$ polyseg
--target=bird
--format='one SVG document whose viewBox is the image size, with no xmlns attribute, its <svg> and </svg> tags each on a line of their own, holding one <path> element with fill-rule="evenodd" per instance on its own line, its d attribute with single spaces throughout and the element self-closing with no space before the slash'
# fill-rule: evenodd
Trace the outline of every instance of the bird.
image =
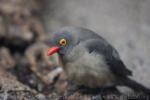
<svg viewBox="0 0 150 100">
<path fill-rule="evenodd" d="M 63 69 L 68 79 L 69 80 L 70 80 L 78 86 L 83 86 L 81 85 L 91 88 L 103 88 L 119 86 L 126 86 L 134 90 L 135 91 L 142 92 L 146 94 L 150 94 L 150 89 L 147 88 L 129 77 L 132 76 L 132 71 L 128 69 L 121 59 L 119 54 L 117 50 L 109 43 L 102 37 L 95 32 L 91 30 L 86 28 L 76 27 L 64 27 L 53 33 L 50 42 L 51 48 L 50 48 L 47 53 L 49 57 L 50 56 L 57 52 Z"/>
</svg>

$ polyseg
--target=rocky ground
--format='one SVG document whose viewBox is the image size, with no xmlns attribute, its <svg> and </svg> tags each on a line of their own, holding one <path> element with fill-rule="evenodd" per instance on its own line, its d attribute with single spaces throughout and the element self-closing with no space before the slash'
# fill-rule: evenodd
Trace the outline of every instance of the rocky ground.
<svg viewBox="0 0 150 100">
<path fill-rule="evenodd" d="M 47 14 L 45 9 L 50 9 L 45 6 L 47 2 L 46 0 L 28 0 L 30 1 L 22 0 L 0 0 L 0 100 L 92 100 L 99 100 L 103 99 L 108 100 L 114 100 L 127 99 L 128 93 L 123 93 L 117 90 L 113 89 L 105 89 L 104 91 L 100 91 L 93 93 L 93 90 L 79 90 L 72 93 L 72 89 L 74 89 L 74 85 L 67 81 L 67 79 L 63 71 L 59 65 L 59 61 L 57 59 L 57 54 L 50 58 L 47 57 L 47 51 L 49 47 L 48 43 L 49 39 L 49 34 L 43 30 L 52 29 L 49 32 L 53 31 L 61 26 L 65 26 L 66 24 L 60 25 L 61 22 L 56 21 L 57 18 L 60 20 L 59 15 L 55 14 L 55 16 L 49 16 L 50 10 Z M 145 64 L 148 64 L 148 60 L 143 61 L 143 56 L 140 52 L 141 57 L 134 59 L 134 62 L 146 66 Z M 144 85 L 150 86 L 149 78 L 146 76 L 150 74 L 144 74 L 140 76 L 145 78 Z M 127 45 L 128 50 L 135 50 L 135 48 L 132 43 L 134 43 L 129 41 Z M 123 54 L 127 54 L 128 51 L 121 51 L 123 42 L 116 46 L 118 50 L 122 52 Z M 122 55 L 123 58 L 126 62 L 131 59 L 135 57 L 135 55 L 128 59 L 126 56 Z M 45 23 L 45 19 L 50 21 L 50 25 Z M 58 1 L 54 2 L 54 7 L 58 5 Z M 73 25 L 65 19 L 67 17 L 63 18 L 69 23 L 68 25 Z M 53 20 L 53 21 L 48 18 L 46 17 L 52 17 Z M 137 68 L 137 71 L 135 71 L 137 74 L 140 69 Z M 136 44 L 135 46 L 139 49 L 139 45 Z M 61 7 L 65 10 L 65 9 L 62 3 Z M 51 14 L 56 13 L 54 9 Z M 112 42 L 115 44 L 120 40 Z M 83 18 L 78 18 L 84 22 Z M 132 65 L 131 63 L 127 63 L 127 65 Z M 107 34 L 105 37 L 110 38 Z M 137 95 L 140 97 L 142 94 Z M 60 11 L 57 8 L 56 11 Z M 83 23 L 77 23 L 81 25 Z M 115 34 L 111 34 L 112 37 Z M 53 24 L 55 26 L 50 26 Z M 46 28 L 49 26 L 51 28 Z M 122 41 L 127 41 L 126 39 Z M 87 27 L 86 22 L 85 25 Z M 147 52 L 147 50 L 143 53 Z M 134 69 L 134 67 L 130 69 Z M 149 71 L 145 71 L 148 73 Z M 135 79 L 139 79 L 135 77 Z M 144 96 L 141 98 L 145 98 Z M 57 26 L 54 28 L 52 27 Z M 55 17 L 56 19 L 53 19 Z"/>
</svg>

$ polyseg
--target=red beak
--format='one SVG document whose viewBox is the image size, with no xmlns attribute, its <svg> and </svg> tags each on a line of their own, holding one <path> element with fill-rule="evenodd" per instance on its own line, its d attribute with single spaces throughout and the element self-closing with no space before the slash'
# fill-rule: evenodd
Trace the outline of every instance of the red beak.
<svg viewBox="0 0 150 100">
<path fill-rule="evenodd" d="M 48 56 L 50 56 L 59 51 L 60 49 L 60 47 L 54 46 L 56 47 L 51 47 L 48 51 Z"/>
</svg>

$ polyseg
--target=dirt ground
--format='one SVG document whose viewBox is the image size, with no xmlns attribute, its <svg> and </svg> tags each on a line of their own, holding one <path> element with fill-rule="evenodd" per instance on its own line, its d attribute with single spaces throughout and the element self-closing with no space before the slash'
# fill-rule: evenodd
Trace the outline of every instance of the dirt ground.
<svg viewBox="0 0 150 100">
<path fill-rule="evenodd" d="M 123 1 L 124 0 L 116 0 L 112 4 L 107 1 L 101 0 L 100 1 L 96 0 L 92 2 L 89 0 L 85 1 L 85 0 L 78 1 L 68 0 L 62 0 L 64 1 L 55 0 L 0 0 L 0 100 L 125 100 L 130 99 L 127 97 L 132 97 L 133 92 L 129 89 L 119 87 L 119 91 L 114 89 L 110 89 L 94 93 L 92 90 L 86 91 L 80 91 L 72 92 L 75 87 L 72 83 L 68 82 L 67 78 L 64 73 L 60 65 L 56 54 L 50 58 L 46 54 L 49 47 L 48 41 L 50 37 L 50 33 L 64 26 L 80 26 L 88 28 L 96 31 L 110 42 L 114 45 L 119 52 L 122 58 L 129 69 L 133 70 L 134 74 L 132 78 L 144 85 L 150 88 L 150 68 L 149 70 L 150 62 L 149 60 L 150 56 L 150 47 L 148 46 L 150 42 L 150 35 L 148 27 L 149 23 L 147 22 L 150 21 L 147 17 L 141 17 L 148 15 L 146 12 L 149 6 L 147 4 L 150 2 L 146 1 L 141 3 Z M 141 93 L 137 93 L 139 97 L 145 98 Z M 110 13 L 115 10 L 117 12 Z M 128 15 L 127 18 L 123 16 Z M 134 16 L 138 16 L 139 13 L 139 18 Z M 120 8 L 114 8 L 115 6 Z M 124 9 L 120 11 L 118 9 Z M 109 4 L 109 7 L 106 5 Z M 143 34 L 138 33 L 142 32 Z M 138 97 L 134 98 L 137 99 Z"/>
</svg>

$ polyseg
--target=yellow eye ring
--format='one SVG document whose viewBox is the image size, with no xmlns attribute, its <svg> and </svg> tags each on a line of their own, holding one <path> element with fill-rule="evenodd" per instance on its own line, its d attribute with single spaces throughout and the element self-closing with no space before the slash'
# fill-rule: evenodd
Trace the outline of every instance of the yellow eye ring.
<svg viewBox="0 0 150 100">
<path fill-rule="evenodd" d="M 61 46 L 65 46 L 67 43 L 66 39 L 61 39 L 59 42 L 59 43 Z"/>
</svg>

